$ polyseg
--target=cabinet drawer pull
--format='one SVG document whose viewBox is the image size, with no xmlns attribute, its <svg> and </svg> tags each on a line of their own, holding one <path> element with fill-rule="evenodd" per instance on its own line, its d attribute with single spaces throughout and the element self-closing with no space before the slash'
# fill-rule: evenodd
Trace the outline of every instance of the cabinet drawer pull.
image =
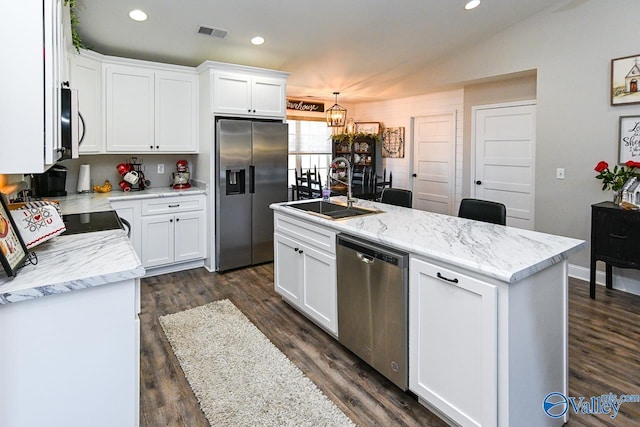
<svg viewBox="0 0 640 427">
<path fill-rule="evenodd" d="M 627 239 L 628 236 L 624 235 L 619 235 L 611 233 L 608 235 L 613 238 L 618 239 L 624 240 Z"/>
<path fill-rule="evenodd" d="M 173 205 L 168 205 L 169 208 L 179 207 L 180 205 L 181 204 L 177 204 Z"/>
<path fill-rule="evenodd" d="M 444 276 L 439 272 L 437 272 L 437 277 L 440 279 L 453 283 L 458 283 L 458 279 L 456 278 L 451 279 Z"/>
</svg>

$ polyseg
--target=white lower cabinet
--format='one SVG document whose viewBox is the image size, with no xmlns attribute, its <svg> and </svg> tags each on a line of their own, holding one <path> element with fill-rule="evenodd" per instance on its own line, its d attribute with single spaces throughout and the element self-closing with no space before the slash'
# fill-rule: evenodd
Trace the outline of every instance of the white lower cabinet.
<svg viewBox="0 0 640 427">
<path fill-rule="evenodd" d="M 204 233 L 203 233 L 205 217 L 204 212 L 190 212 L 181 214 L 155 215 L 142 218 L 141 223 L 144 238 L 142 248 L 142 262 L 144 267 L 153 267 L 161 265 L 201 258 L 204 258 Z"/>
<path fill-rule="evenodd" d="M 141 224 L 142 236 L 141 259 L 144 267 L 153 267 L 192 260 L 205 258 L 206 248 L 206 233 L 204 203 L 204 196 L 185 196 L 144 200 L 142 202 L 142 215 Z"/>
<path fill-rule="evenodd" d="M 3 326 L 0 379 L 0 425 L 15 427 L 50 426 L 81 427 L 87 426 L 104 427 L 122 426 L 129 427 L 139 426 L 140 342 L 139 303 L 140 279 L 127 279 L 122 281 L 0 306 L 0 322 Z"/>
<path fill-rule="evenodd" d="M 128 221 L 131 225 L 130 239 L 145 268 L 177 265 L 191 261 L 205 260 L 206 254 L 206 225 L 205 196 L 201 194 L 189 196 L 163 197 L 139 200 L 119 200 L 111 202 L 112 206 L 117 212 L 120 217 Z"/>
<path fill-rule="evenodd" d="M 425 403 L 456 423 L 465 426 L 497 426 L 498 400 L 497 387 L 498 381 L 497 364 L 498 360 L 497 287 L 493 285 L 413 257 L 410 262 L 409 325 L 409 378 L 410 388 Z"/>
<path fill-rule="evenodd" d="M 275 291 L 317 324 L 337 337 L 337 286 L 335 246 L 335 233 L 327 229 L 276 213 L 274 217 L 275 224 L 274 245 L 274 260 Z"/>
</svg>

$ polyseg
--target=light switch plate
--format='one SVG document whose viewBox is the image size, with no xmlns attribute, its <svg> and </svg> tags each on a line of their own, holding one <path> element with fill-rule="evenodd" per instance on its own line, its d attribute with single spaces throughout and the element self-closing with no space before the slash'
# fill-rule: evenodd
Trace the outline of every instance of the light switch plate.
<svg viewBox="0 0 640 427">
<path fill-rule="evenodd" d="M 563 168 L 557 168 L 556 173 L 556 178 L 559 179 L 565 179 L 565 169 Z"/>
<path fill-rule="evenodd" d="M 160 174 L 164 174 L 164 164 L 158 164 L 157 167 L 157 173 Z"/>
</svg>

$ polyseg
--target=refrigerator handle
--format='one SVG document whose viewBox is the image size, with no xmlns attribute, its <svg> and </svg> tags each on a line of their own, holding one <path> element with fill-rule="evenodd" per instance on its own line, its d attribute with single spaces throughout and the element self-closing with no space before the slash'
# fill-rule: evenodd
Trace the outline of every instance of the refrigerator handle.
<svg viewBox="0 0 640 427">
<path fill-rule="evenodd" d="M 255 193 L 255 167 L 256 166 L 253 165 L 249 166 L 249 193 Z"/>
</svg>

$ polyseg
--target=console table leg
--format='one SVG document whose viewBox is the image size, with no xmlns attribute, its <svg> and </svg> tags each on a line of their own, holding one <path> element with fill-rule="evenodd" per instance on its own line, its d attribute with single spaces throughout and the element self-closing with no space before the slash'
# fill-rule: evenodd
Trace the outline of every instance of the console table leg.
<svg viewBox="0 0 640 427">
<path fill-rule="evenodd" d="M 591 299 L 595 299 L 595 287 L 596 283 L 595 279 L 596 273 L 596 264 L 595 260 L 591 260 L 590 271 L 590 297 Z"/>
<path fill-rule="evenodd" d="M 612 289 L 612 265 L 605 263 L 606 267 L 606 288 L 608 289 Z"/>
</svg>

